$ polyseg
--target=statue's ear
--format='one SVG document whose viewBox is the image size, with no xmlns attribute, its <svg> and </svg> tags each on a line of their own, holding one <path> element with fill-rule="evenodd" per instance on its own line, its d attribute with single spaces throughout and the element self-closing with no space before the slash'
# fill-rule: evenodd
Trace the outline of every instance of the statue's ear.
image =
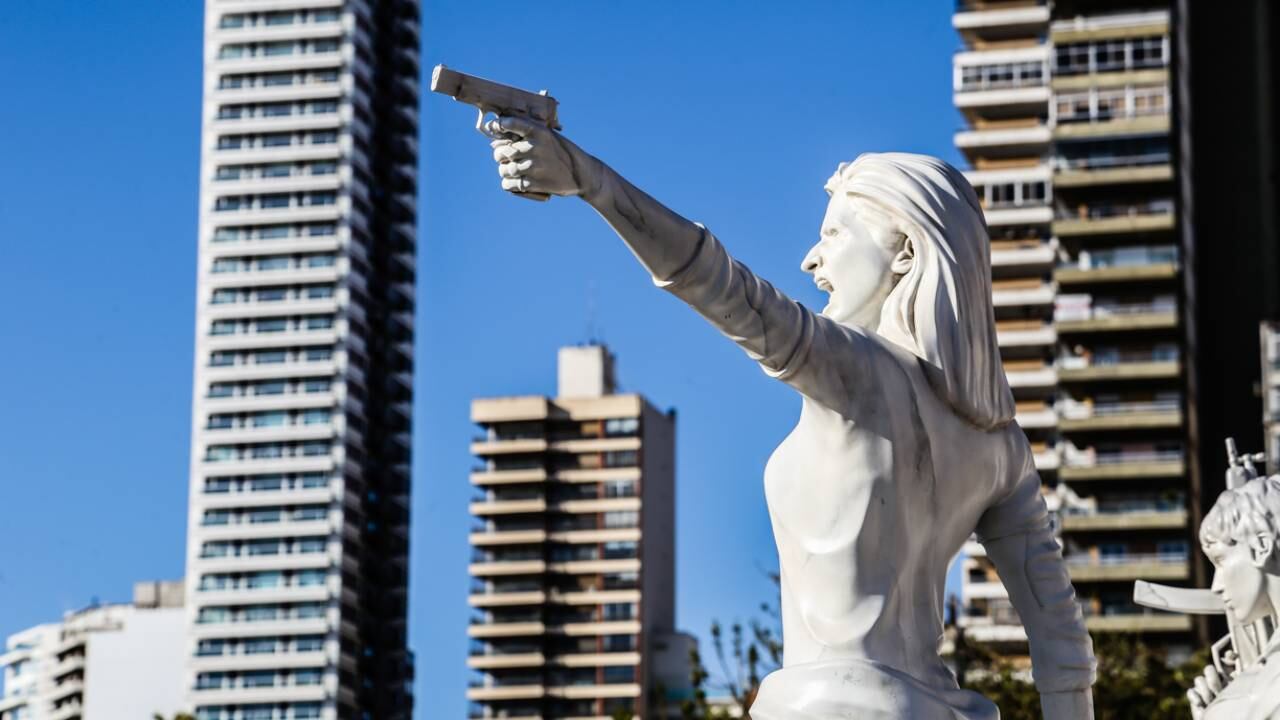
<svg viewBox="0 0 1280 720">
<path fill-rule="evenodd" d="M 1275 554 L 1276 549 L 1275 544 L 1275 540 L 1271 535 L 1263 533 L 1259 533 L 1251 539 L 1250 543 L 1251 559 L 1254 565 L 1259 568 L 1265 568 L 1272 565 L 1276 559 Z"/>
<path fill-rule="evenodd" d="M 895 255 L 891 263 L 891 272 L 897 275 L 905 275 L 913 268 L 915 261 L 914 242 L 910 236 L 904 235 L 900 250 Z"/>
</svg>

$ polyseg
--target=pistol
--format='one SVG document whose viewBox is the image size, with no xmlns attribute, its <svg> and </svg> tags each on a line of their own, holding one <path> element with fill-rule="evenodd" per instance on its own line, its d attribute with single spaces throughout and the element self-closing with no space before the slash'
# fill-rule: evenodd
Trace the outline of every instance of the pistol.
<svg viewBox="0 0 1280 720">
<path fill-rule="evenodd" d="M 474 106 L 479 110 L 475 129 L 494 140 L 503 136 L 490 132 L 485 126 L 486 117 L 490 114 L 523 117 L 556 131 L 561 128 L 558 118 L 558 102 L 544 90 L 538 93 L 531 92 L 452 70 L 442 65 L 437 65 L 432 72 L 431 91 L 451 96 L 456 100 Z M 549 194 L 534 192 L 519 192 L 519 196 L 541 201 L 549 199 Z"/>
</svg>

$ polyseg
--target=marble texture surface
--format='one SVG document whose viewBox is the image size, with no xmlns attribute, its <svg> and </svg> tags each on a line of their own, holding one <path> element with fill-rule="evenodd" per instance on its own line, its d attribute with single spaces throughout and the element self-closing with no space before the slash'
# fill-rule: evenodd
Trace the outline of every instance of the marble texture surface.
<svg viewBox="0 0 1280 720">
<path fill-rule="evenodd" d="M 1231 629 L 1231 648 L 1223 662 L 1215 655 L 1215 663 L 1207 666 L 1188 693 L 1194 720 L 1280 720 L 1280 633 L 1276 632 L 1280 614 L 1280 475 L 1253 479 L 1223 492 L 1200 525 L 1201 546 L 1215 566 L 1211 592 L 1218 597 Z"/>
<path fill-rule="evenodd" d="M 938 655 L 943 623 L 943 592 L 948 562 L 975 530 L 993 560 L 1028 633 L 1034 673 L 1046 719 L 1092 718 L 1093 653 L 1058 546 L 1053 537 L 1028 441 L 1013 419 L 1014 407 L 996 345 L 990 290 L 989 241 L 977 197 L 959 172 L 937 158 L 897 153 L 867 154 L 840 166 L 825 187 L 831 199 L 815 245 L 803 256 L 802 268 L 830 298 L 821 313 L 794 302 L 731 256 L 712 232 L 674 213 L 561 135 L 525 118 L 503 116 L 488 126 L 503 190 L 581 197 L 616 231 L 657 285 L 684 301 L 770 375 L 797 391 L 802 407 L 799 423 L 774 452 L 765 470 L 765 492 L 780 559 L 785 666 L 765 679 L 751 713 L 755 720 L 815 720 L 831 718 L 995 719 L 997 708 L 983 697 L 961 689 Z"/>
</svg>

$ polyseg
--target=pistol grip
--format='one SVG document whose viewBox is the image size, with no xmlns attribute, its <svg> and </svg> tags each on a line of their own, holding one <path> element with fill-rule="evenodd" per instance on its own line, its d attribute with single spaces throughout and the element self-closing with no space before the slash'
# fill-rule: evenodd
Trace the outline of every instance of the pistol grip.
<svg viewBox="0 0 1280 720">
<path fill-rule="evenodd" d="M 522 197 L 531 200 L 542 202 L 549 200 L 551 196 L 547 193 L 535 192 L 517 191 L 512 193 L 518 197 Z"/>
</svg>

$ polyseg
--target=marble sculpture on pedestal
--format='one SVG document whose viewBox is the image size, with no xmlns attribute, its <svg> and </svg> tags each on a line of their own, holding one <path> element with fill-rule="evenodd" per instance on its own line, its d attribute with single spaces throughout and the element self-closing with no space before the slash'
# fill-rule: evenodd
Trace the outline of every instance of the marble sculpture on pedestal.
<svg viewBox="0 0 1280 720">
<path fill-rule="evenodd" d="M 988 236 L 976 194 L 961 173 L 937 158 L 900 153 L 866 154 L 841 165 L 825 185 L 830 198 L 817 241 L 800 264 L 830 300 L 819 314 L 788 298 L 731 256 L 711 231 L 678 215 L 552 129 L 558 124 L 507 113 L 486 124 L 503 189 L 514 193 L 580 197 L 610 223 L 657 285 L 680 298 L 747 353 L 766 373 L 796 389 L 803 404 L 798 424 L 775 451 L 764 472 L 765 492 L 780 559 L 784 666 L 765 678 L 751 711 L 753 720 L 995 720 L 999 712 L 989 700 L 961 688 L 938 654 L 943 622 L 944 584 L 949 562 L 974 531 L 992 558 L 1026 629 L 1044 716 L 1056 720 L 1093 718 L 1090 688 L 1096 671 L 1092 647 L 1047 515 L 1028 440 L 1013 420 L 1014 404 L 998 354 L 991 299 Z"/>
</svg>

